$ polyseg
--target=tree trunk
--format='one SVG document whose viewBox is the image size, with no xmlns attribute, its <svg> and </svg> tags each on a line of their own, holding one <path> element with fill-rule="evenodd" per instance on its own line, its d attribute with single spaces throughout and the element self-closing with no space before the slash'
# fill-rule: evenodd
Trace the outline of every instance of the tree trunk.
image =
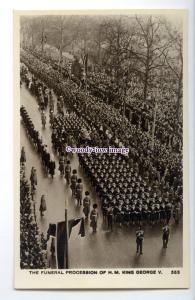
<svg viewBox="0 0 195 300">
<path fill-rule="evenodd" d="M 152 150 L 154 150 L 154 146 L 155 134 L 156 123 L 157 109 L 158 105 L 157 104 L 157 100 L 155 99 L 154 114 L 152 129 L 152 132 L 151 145 Z"/>
<path fill-rule="evenodd" d="M 181 96 L 182 82 L 182 72 L 181 70 L 178 84 L 177 95 L 177 103 L 176 114 L 179 119 L 180 108 L 181 104 L 180 101 L 182 97 Z"/>
<path fill-rule="evenodd" d="M 147 57 L 145 71 L 144 87 L 144 101 L 146 101 L 148 92 L 148 85 L 149 69 L 149 48 L 147 51 Z"/>
<path fill-rule="evenodd" d="M 145 102 L 147 98 L 148 88 L 148 73 L 147 71 L 145 75 L 144 86 L 144 100 Z"/>
</svg>

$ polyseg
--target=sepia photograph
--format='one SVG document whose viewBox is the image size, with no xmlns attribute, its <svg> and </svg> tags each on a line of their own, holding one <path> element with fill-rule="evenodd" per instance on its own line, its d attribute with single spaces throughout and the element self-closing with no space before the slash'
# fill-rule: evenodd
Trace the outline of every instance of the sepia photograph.
<svg viewBox="0 0 195 300">
<path fill-rule="evenodd" d="M 185 66 L 186 18 L 185 11 L 177 10 L 119 11 L 68 12 L 15 12 L 15 99 L 15 116 L 16 166 L 15 171 L 17 196 L 15 209 L 16 219 L 16 281 L 28 272 L 29 280 L 50 275 L 47 288 L 59 287 L 52 276 L 61 276 L 62 288 L 77 288 L 76 277 L 83 276 L 83 287 L 90 288 L 87 283 L 90 274 L 94 285 L 96 274 L 109 277 L 100 287 L 136 287 L 132 277 L 142 278 L 160 276 L 158 284 L 145 282 L 142 287 L 188 287 L 187 263 L 188 251 L 187 225 L 188 201 L 186 169 L 187 159 L 186 121 L 187 101 L 185 88 L 186 82 Z M 72 284 L 66 283 L 66 276 L 71 276 Z M 26 288 L 25 284 L 21 283 L 15 286 Z M 121 277 L 126 276 L 123 286 Z M 104 277 L 98 280 L 104 281 Z"/>
</svg>

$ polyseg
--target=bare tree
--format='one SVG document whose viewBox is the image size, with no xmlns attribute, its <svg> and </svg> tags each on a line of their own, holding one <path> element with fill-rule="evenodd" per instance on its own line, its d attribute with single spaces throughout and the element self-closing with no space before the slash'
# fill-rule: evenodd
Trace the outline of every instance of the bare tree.
<svg viewBox="0 0 195 300">
<path fill-rule="evenodd" d="M 172 78 L 172 82 L 175 81 L 175 89 L 174 89 L 176 96 L 176 116 L 178 117 L 180 113 L 180 109 L 182 104 L 183 90 L 183 39 L 181 34 L 177 28 L 173 29 L 171 28 L 171 24 L 167 24 L 167 22 L 164 22 L 164 23 L 168 36 L 171 46 L 171 47 L 167 56 L 166 54 L 165 61 L 167 66 L 170 71 L 170 78 Z M 171 86 L 174 87 L 174 85 Z"/>
<path fill-rule="evenodd" d="M 49 26 L 48 21 L 48 17 L 46 16 L 42 16 L 40 19 L 40 26 L 39 26 L 41 34 L 40 40 L 41 42 L 41 51 L 43 55 L 44 50 L 44 46 L 47 42 L 47 35 L 46 35 L 48 24 Z"/>
<path fill-rule="evenodd" d="M 72 21 L 73 17 L 71 16 L 54 16 L 49 20 L 51 20 L 50 25 L 50 39 L 51 45 L 55 46 L 58 49 L 59 53 L 59 57 L 58 66 L 59 70 L 61 70 L 63 59 L 63 51 L 74 42 L 74 33 L 73 29 L 71 32 Z"/>
<path fill-rule="evenodd" d="M 119 17 L 119 18 L 111 20 L 109 20 L 109 19 L 102 24 L 103 31 L 103 35 L 105 46 L 105 50 L 106 54 L 105 59 L 107 60 L 107 64 L 112 72 L 113 69 L 115 76 L 115 77 L 117 84 L 120 84 L 119 81 L 126 71 L 127 70 L 125 70 L 128 65 L 128 61 L 130 61 L 130 56 L 131 52 L 130 52 L 133 35 L 134 33 L 129 30 L 128 29 L 126 25 L 123 21 L 121 17 Z"/>
<path fill-rule="evenodd" d="M 148 90 L 149 86 L 151 87 L 156 85 L 152 81 L 154 80 L 159 70 L 165 67 L 165 62 L 167 54 L 167 51 L 170 45 L 169 41 L 162 38 L 162 28 L 160 20 L 151 16 L 147 17 L 136 17 L 136 21 L 139 26 L 139 30 L 137 34 L 138 39 L 133 52 L 137 58 L 139 62 L 139 69 L 138 71 L 143 82 L 143 99 L 146 100 L 148 95 Z"/>
<path fill-rule="evenodd" d="M 41 50 L 43 53 L 44 47 L 45 42 L 46 44 L 46 30 L 48 25 L 48 21 L 47 16 L 42 16 L 40 17 L 28 17 L 22 18 L 21 23 L 21 32 L 23 33 L 23 37 L 31 43 L 29 43 L 27 44 L 33 48 L 31 49 L 33 49 L 41 43 Z"/>
<path fill-rule="evenodd" d="M 37 19 L 38 18 L 33 17 L 29 17 L 25 20 L 27 21 L 23 23 L 23 27 L 26 27 L 23 29 L 26 33 L 28 38 L 29 43 L 28 44 L 29 48 L 30 46 L 33 50 L 36 45 L 37 33 L 38 26 Z"/>
</svg>

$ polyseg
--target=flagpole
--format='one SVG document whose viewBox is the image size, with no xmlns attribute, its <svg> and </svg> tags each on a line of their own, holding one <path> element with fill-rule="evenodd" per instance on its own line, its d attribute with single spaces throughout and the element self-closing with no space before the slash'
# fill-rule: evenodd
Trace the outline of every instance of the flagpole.
<svg viewBox="0 0 195 300">
<path fill-rule="evenodd" d="M 66 250 L 65 269 L 69 269 L 69 255 L 68 242 L 69 238 L 68 227 L 68 217 L 67 202 L 65 198 L 65 223 L 66 235 L 65 248 Z"/>
</svg>

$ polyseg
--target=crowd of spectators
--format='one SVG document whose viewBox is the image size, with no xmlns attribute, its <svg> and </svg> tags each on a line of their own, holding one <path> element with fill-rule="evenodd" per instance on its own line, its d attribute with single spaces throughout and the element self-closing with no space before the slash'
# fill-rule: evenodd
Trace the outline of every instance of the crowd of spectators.
<svg viewBox="0 0 195 300">
<path fill-rule="evenodd" d="M 25 169 L 24 165 L 21 166 L 20 183 L 20 265 L 21 269 L 41 269 L 46 267 L 46 246 L 44 237 L 39 232 L 38 227 L 34 213 L 32 200 L 30 192 L 30 186 L 26 178 L 25 173 Z"/>
</svg>

